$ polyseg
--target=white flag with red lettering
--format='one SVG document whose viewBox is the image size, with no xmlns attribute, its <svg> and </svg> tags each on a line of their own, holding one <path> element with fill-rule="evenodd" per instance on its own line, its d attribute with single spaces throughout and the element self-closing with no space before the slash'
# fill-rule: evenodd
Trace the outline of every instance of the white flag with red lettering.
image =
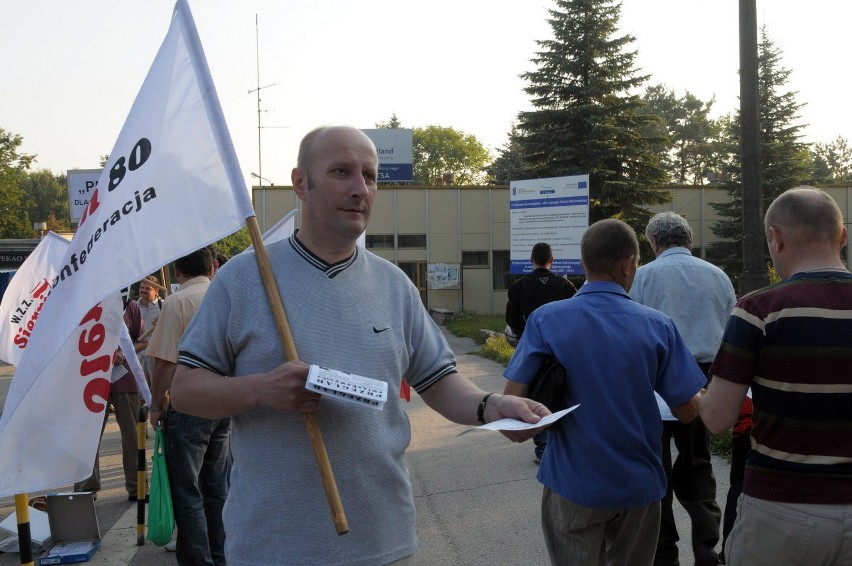
<svg viewBox="0 0 852 566">
<path fill-rule="evenodd" d="M 46 300 L 51 291 L 51 284 L 65 255 L 69 241 L 53 232 L 48 232 L 12 277 L 0 303 L 0 359 L 12 365 L 18 365 Z"/>
<path fill-rule="evenodd" d="M 167 34 L 136 99 L 63 259 L 9 390 L 0 423 L 0 496 L 62 487 L 85 478 L 91 473 L 99 438 L 111 365 L 119 334 L 105 329 L 118 329 L 123 312 L 118 291 L 173 260 L 238 230 L 254 213 L 187 2 L 178 0 Z M 106 75 L 101 80 L 121 80 L 118 76 Z"/>
</svg>

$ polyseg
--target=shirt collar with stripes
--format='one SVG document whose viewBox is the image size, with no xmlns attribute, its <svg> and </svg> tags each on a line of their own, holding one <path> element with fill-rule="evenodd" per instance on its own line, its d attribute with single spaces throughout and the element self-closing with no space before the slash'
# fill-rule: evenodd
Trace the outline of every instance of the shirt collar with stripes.
<svg viewBox="0 0 852 566">
<path fill-rule="evenodd" d="M 324 273 L 330 279 L 335 277 L 356 261 L 358 254 L 357 245 L 355 250 L 351 256 L 339 262 L 332 264 L 328 263 L 309 250 L 298 238 L 295 233 L 289 240 L 292 247 L 303 259 Z"/>
</svg>

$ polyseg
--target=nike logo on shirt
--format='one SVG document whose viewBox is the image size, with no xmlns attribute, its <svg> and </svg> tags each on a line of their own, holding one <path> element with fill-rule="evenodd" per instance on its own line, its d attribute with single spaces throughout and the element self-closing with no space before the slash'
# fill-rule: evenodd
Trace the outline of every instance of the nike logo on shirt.
<svg viewBox="0 0 852 566">
<path fill-rule="evenodd" d="M 383 332 L 389 330 L 389 327 L 381 328 L 382 329 L 375 327 L 377 326 L 373 326 L 373 332 L 378 334 Z"/>
</svg>

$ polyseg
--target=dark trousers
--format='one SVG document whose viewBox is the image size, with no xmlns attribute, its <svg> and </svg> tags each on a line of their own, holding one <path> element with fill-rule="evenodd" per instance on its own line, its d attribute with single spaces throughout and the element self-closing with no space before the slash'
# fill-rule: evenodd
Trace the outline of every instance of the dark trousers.
<svg viewBox="0 0 852 566">
<path fill-rule="evenodd" d="M 679 538 L 672 508 L 674 495 L 690 516 L 692 527 L 691 540 L 693 549 L 699 546 L 715 547 L 718 542 L 721 512 L 716 501 L 716 482 L 713 472 L 709 444 L 709 434 L 699 416 L 688 425 L 675 421 L 663 422 L 662 445 L 662 459 L 667 478 L 667 492 L 661 503 L 661 525 L 654 565 L 679 565 L 677 544 Z M 673 464 L 670 443 L 673 439 L 678 453 Z"/>
<path fill-rule="evenodd" d="M 231 461 L 229 447 L 230 419 L 206 419 L 177 412 L 169 407 L 166 420 L 164 452 L 168 470 L 177 532 L 176 558 L 180 566 L 225 566 L 224 547 L 225 535 L 222 519 L 222 511 L 228 492 Z"/>
</svg>

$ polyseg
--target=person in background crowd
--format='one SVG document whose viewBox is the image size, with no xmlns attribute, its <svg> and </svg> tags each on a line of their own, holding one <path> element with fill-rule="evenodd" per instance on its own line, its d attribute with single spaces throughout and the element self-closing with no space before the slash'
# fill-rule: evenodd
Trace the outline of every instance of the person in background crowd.
<svg viewBox="0 0 852 566">
<path fill-rule="evenodd" d="M 505 319 L 516 340 L 522 336 L 526 321 L 534 310 L 547 303 L 572 297 L 576 292 L 574 285 L 565 278 L 559 276 L 551 271 L 553 256 L 551 246 L 543 241 L 533 245 L 530 261 L 533 266 L 533 271 L 509 285 Z M 534 436 L 534 461 L 539 464 L 547 445 L 547 429 Z"/>
<path fill-rule="evenodd" d="M 148 356 L 154 359 L 154 371 L 152 377 L 152 402 L 150 419 L 153 426 L 164 421 L 165 454 L 169 475 L 177 534 L 176 541 L 176 559 L 180 566 L 225 566 L 224 554 L 225 532 L 222 522 L 222 512 L 228 492 L 231 461 L 229 452 L 230 418 L 206 419 L 176 411 L 168 402 L 168 396 L 178 359 L 178 344 L 188 325 L 205 298 L 214 269 L 213 256 L 208 246 L 174 261 L 174 268 L 180 288 L 165 300 L 156 328 L 149 341 Z"/>
<path fill-rule="evenodd" d="M 770 257 L 782 281 L 740 298 L 727 324 L 722 343 L 711 368 L 713 378 L 699 409 L 709 431 L 719 433 L 731 427 L 739 418 L 743 400 L 751 388 L 753 408 L 752 441 L 735 523 L 725 545 L 725 559 L 730 566 L 757 564 L 848 565 L 852 556 L 852 418 L 852 354 L 849 339 L 852 334 L 852 277 L 840 258 L 848 236 L 840 209 L 828 194 L 811 186 L 785 190 L 767 209 L 764 222 Z"/>
<path fill-rule="evenodd" d="M 651 217 L 644 232 L 657 259 L 638 269 L 630 294 L 635 301 L 665 313 L 672 318 L 690 352 L 706 376 L 720 344 L 725 325 L 736 301 L 731 281 L 721 269 L 692 255 L 692 231 L 686 219 L 673 212 L 664 212 Z M 662 500 L 660 532 L 654 564 L 658 566 L 679 566 L 677 541 L 679 537 L 672 507 L 674 493 L 692 521 L 691 538 L 695 566 L 710 566 L 720 563 L 715 547 L 719 539 L 721 511 L 716 501 L 716 481 L 713 473 L 708 431 L 699 417 L 687 424 L 675 420 L 662 402 L 663 423 L 662 442 L 662 456 L 668 484 L 666 495 Z M 677 450 L 677 458 L 672 465 L 671 448 L 672 439 Z"/>
</svg>

